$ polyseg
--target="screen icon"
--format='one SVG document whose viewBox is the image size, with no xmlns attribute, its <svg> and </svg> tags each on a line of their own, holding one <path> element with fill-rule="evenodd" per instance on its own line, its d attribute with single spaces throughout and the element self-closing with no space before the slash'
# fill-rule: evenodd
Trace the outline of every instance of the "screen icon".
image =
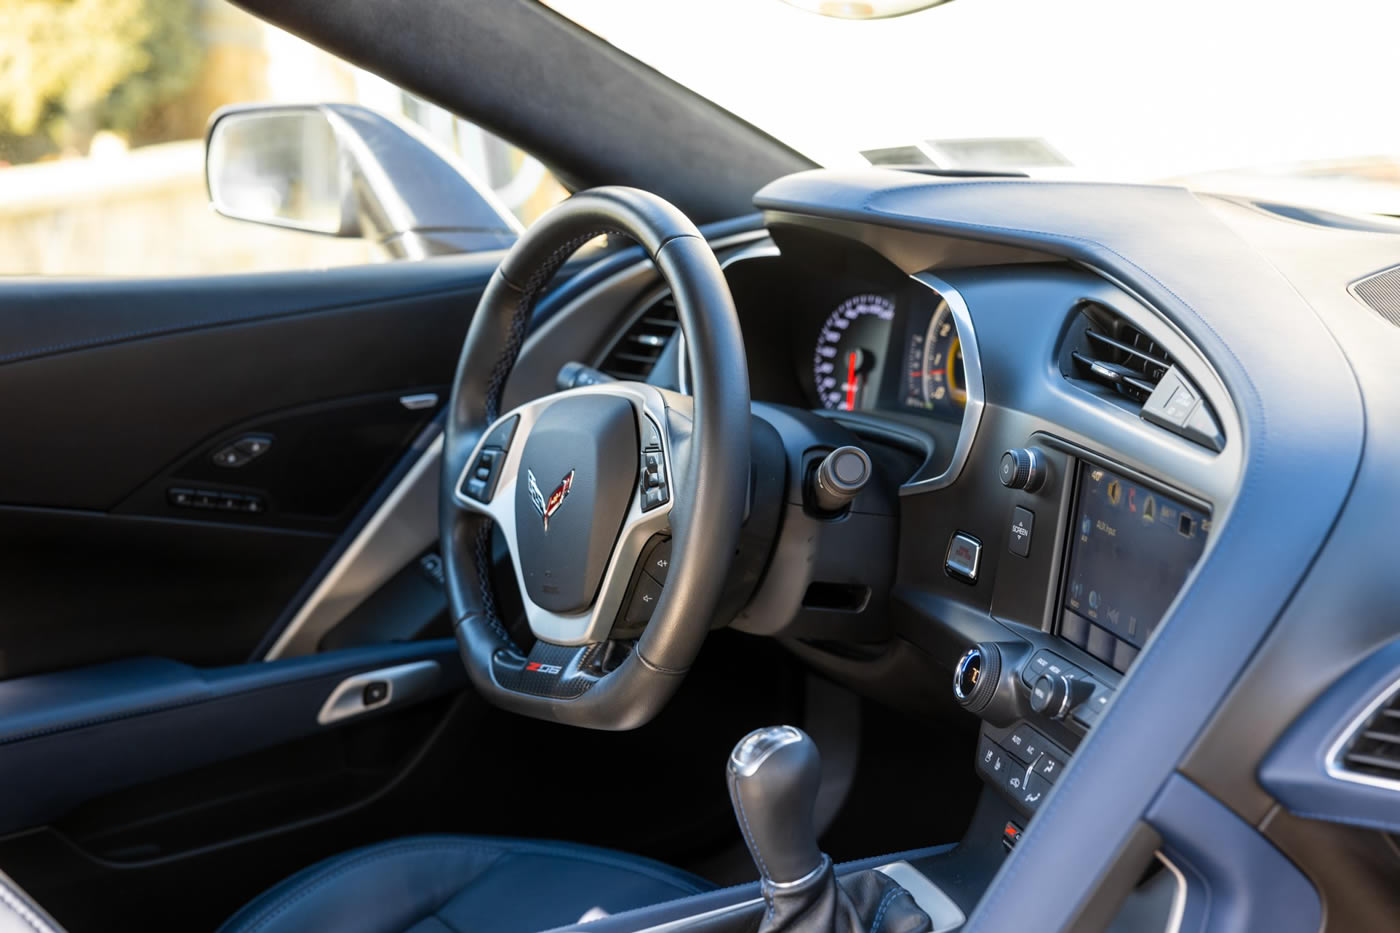
<svg viewBox="0 0 1400 933">
<path fill-rule="evenodd" d="M 1107 486 L 1107 497 L 1110 505 L 1117 507 L 1121 501 L 1122 491 L 1120 481 L 1116 480 L 1110 480 Z"/>
</svg>

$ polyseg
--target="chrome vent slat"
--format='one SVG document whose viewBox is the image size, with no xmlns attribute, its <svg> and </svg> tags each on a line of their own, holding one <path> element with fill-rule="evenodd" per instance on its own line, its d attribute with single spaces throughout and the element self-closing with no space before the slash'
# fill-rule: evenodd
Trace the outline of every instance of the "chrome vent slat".
<svg viewBox="0 0 1400 933">
<path fill-rule="evenodd" d="M 646 381 L 657 361 L 680 329 L 674 301 L 670 295 L 663 295 L 646 307 L 631 323 L 626 330 L 613 344 L 598 368 L 615 379 Z"/>
<path fill-rule="evenodd" d="M 1395 692 L 1361 721 L 1354 723 L 1349 736 L 1333 754 L 1334 760 L 1332 767 L 1340 767 L 1343 771 L 1366 778 L 1379 779 L 1400 784 L 1400 692 Z"/>
<path fill-rule="evenodd" d="M 1106 386 L 1140 406 L 1145 402 L 1173 364 L 1172 358 L 1148 336 L 1115 313 L 1101 306 L 1090 304 L 1080 309 L 1087 320 L 1080 349 L 1072 350 L 1071 357 L 1078 375 L 1090 381 Z"/>
<path fill-rule="evenodd" d="M 1400 772 L 1400 760 L 1386 758 L 1378 756 L 1355 753 L 1347 753 L 1343 759 L 1346 764 L 1354 766 L 1358 765 L 1380 769 L 1390 772 Z"/>
</svg>

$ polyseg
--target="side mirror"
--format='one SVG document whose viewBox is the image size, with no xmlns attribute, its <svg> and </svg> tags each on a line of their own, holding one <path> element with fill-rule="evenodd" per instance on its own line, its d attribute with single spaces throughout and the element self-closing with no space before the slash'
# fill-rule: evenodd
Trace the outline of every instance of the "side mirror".
<svg viewBox="0 0 1400 933">
<path fill-rule="evenodd" d="M 210 121 L 206 139 L 206 175 L 210 199 L 216 211 L 230 218 L 329 235 L 374 239 L 398 259 L 508 248 L 522 230 L 515 218 L 447 156 L 411 128 L 366 108 L 343 104 L 312 105 L 241 105 L 219 109 Z"/>
</svg>

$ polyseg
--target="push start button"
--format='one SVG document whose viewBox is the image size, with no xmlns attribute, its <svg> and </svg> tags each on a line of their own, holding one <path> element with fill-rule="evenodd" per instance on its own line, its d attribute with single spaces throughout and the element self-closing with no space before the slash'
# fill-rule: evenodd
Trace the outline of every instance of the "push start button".
<svg viewBox="0 0 1400 933">
<path fill-rule="evenodd" d="M 975 583 L 978 575 L 982 546 L 979 540 L 963 532 L 959 532 L 952 535 L 945 560 L 945 570 L 950 576 L 968 583 Z"/>
</svg>

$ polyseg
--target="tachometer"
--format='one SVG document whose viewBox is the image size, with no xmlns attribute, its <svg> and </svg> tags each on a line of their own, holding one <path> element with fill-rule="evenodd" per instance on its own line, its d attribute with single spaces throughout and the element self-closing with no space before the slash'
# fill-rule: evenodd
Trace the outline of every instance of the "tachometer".
<svg viewBox="0 0 1400 933">
<path fill-rule="evenodd" d="M 947 305 L 942 303 L 933 316 L 925 333 L 912 335 L 907 352 L 906 405 L 933 411 L 959 412 L 966 405 L 967 395 L 963 360 L 958 332 Z"/>
<path fill-rule="evenodd" d="M 826 319 L 817 338 L 813 360 L 814 383 L 820 403 L 827 409 L 854 410 L 871 405 L 878 388 L 883 354 L 889 341 L 889 327 L 895 312 L 894 302 L 888 297 L 875 294 L 861 294 L 843 301 Z"/>
</svg>

